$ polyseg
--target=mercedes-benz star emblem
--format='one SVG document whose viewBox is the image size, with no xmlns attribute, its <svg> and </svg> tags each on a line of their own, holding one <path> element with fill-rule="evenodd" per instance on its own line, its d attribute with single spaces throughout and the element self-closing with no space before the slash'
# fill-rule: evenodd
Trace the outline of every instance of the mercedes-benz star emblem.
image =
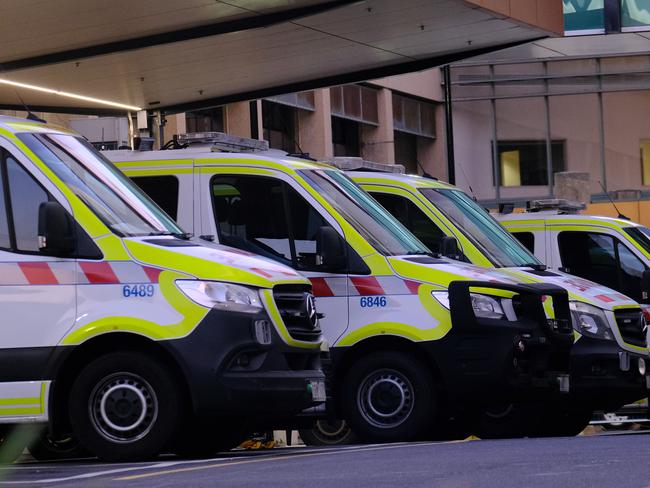
<svg viewBox="0 0 650 488">
<path fill-rule="evenodd" d="M 317 315 L 314 298 L 312 294 L 307 294 L 305 302 L 306 311 L 308 319 L 312 324 L 315 327 L 317 323 Z"/>
</svg>

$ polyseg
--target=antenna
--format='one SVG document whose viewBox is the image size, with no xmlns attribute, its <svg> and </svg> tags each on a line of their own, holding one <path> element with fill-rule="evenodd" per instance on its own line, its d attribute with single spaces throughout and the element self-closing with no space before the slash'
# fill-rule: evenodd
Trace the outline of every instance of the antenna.
<svg viewBox="0 0 650 488">
<path fill-rule="evenodd" d="M 607 196 L 610 202 L 613 206 L 618 214 L 618 218 L 627 220 L 631 220 L 630 218 L 622 214 L 617 207 L 609 194 L 600 180 L 598 182 L 606 196 Z"/>
<path fill-rule="evenodd" d="M 416 163 L 422 172 L 422 176 L 429 179 L 437 180 L 439 179 L 435 177 L 428 173 L 421 164 L 419 160 L 416 160 Z"/>
<path fill-rule="evenodd" d="M 43 123 L 47 123 L 46 121 L 40 118 L 34 114 L 24 101 L 20 95 L 17 89 L 13 89 L 16 95 L 19 99 L 24 108 L 27 113 L 27 115 L 26 119 L 34 121 Z"/>
</svg>

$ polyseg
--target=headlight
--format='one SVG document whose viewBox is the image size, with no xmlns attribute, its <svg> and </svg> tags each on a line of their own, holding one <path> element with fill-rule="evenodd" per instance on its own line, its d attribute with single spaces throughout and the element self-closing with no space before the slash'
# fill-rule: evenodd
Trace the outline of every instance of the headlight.
<svg viewBox="0 0 650 488">
<path fill-rule="evenodd" d="M 495 299 L 489 296 L 475 293 L 470 293 L 470 296 L 475 317 L 497 319 L 503 319 L 505 315 L 500 303 Z M 449 297 L 448 292 L 444 291 L 432 291 L 431 294 L 442 306 L 448 309 L 450 308 Z"/>
<path fill-rule="evenodd" d="M 182 292 L 195 302 L 203 306 L 220 310 L 234 311 L 238 312 L 253 313 L 259 312 L 263 308 L 260 299 L 259 292 L 255 289 L 239 285 L 229 283 L 209 281 L 191 280 L 177 280 L 176 284 Z"/>
<path fill-rule="evenodd" d="M 607 340 L 614 340 L 610 326 L 603 310 L 597 307 L 582 302 L 570 301 L 570 307 L 572 318 L 572 325 L 575 331 L 582 335 Z"/>
</svg>

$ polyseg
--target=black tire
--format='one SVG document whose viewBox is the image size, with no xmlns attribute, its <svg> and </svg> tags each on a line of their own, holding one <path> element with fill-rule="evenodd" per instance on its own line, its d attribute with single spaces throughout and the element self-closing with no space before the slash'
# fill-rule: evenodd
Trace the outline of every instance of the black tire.
<svg viewBox="0 0 650 488">
<path fill-rule="evenodd" d="M 348 424 L 343 420 L 337 420 L 321 419 L 316 421 L 311 429 L 299 429 L 299 435 L 305 445 L 312 446 L 323 446 L 342 445 L 358 443 L 360 441 Z"/>
<path fill-rule="evenodd" d="M 343 379 L 341 391 L 342 406 L 345 418 L 362 441 L 375 442 L 388 442 L 411 441 L 427 436 L 436 414 L 436 405 L 434 381 L 430 368 L 422 362 L 403 353 L 392 351 L 377 351 L 361 358 L 349 368 L 348 373 Z"/>
<path fill-rule="evenodd" d="M 50 436 L 47 428 L 43 428 L 37 438 L 29 444 L 28 449 L 31 455 L 38 461 L 45 461 L 69 459 L 89 457 L 93 455 L 86 449 L 81 444 L 77 438 L 71 435 L 63 436 L 56 439 Z"/>
<path fill-rule="evenodd" d="M 171 445 L 171 452 L 183 458 L 202 458 L 211 457 L 220 452 L 228 451 L 240 445 L 250 433 L 242 422 L 237 420 L 214 422 L 190 417 L 182 426 Z"/>
<path fill-rule="evenodd" d="M 19 458 L 29 443 L 36 437 L 43 426 L 31 424 L 0 424 L 0 464 L 11 464 Z"/>
<path fill-rule="evenodd" d="M 557 409 L 548 411 L 543 414 L 533 433 L 533 436 L 542 437 L 572 437 L 581 433 L 589 424 L 594 414 L 591 410 L 578 410 L 574 411 Z"/>
<path fill-rule="evenodd" d="M 483 410 L 479 413 L 476 431 L 477 436 L 483 439 L 493 439 L 520 438 L 529 436 L 536 423 L 539 419 L 542 413 L 543 407 L 539 404 L 531 404 L 525 403 L 521 404 L 513 403 L 490 407 Z"/>
<path fill-rule="evenodd" d="M 70 420 L 75 434 L 82 444 L 101 459 L 108 461 L 131 461 L 149 459 L 160 453 L 176 432 L 181 410 L 181 403 L 177 379 L 159 360 L 146 354 L 130 351 L 121 351 L 104 355 L 86 365 L 73 383 L 69 402 Z"/>
</svg>

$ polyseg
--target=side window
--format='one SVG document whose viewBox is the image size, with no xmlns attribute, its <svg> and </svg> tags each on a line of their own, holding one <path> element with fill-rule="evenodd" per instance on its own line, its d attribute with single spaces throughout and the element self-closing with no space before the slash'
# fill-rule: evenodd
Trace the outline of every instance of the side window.
<svg viewBox="0 0 650 488">
<path fill-rule="evenodd" d="M 135 177 L 131 178 L 134 183 L 141 189 L 165 212 L 173 219 L 177 221 L 178 213 L 179 182 L 177 177 L 169 175 L 157 176 Z"/>
<path fill-rule="evenodd" d="M 7 177 L 13 220 L 16 242 L 15 246 L 18 251 L 39 252 L 38 237 L 38 224 L 39 208 L 41 204 L 50 200 L 50 196 L 40 185 L 16 160 L 9 156 L 6 159 Z"/>
<path fill-rule="evenodd" d="M 531 232 L 513 232 L 514 237 L 529 251 L 534 254 L 535 248 L 535 235 Z"/>
<path fill-rule="evenodd" d="M 446 234 L 415 204 L 407 198 L 396 195 L 377 192 L 371 192 L 372 196 L 398 220 L 406 227 L 424 244 L 433 252 L 437 253 L 441 251 L 441 241 Z"/>
<path fill-rule="evenodd" d="M 623 244 L 617 241 L 617 248 L 620 265 L 621 292 L 637 301 L 641 301 L 641 280 L 643 273 L 646 269 L 644 264 Z"/>
<path fill-rule="evenodd" d="M 268 257 L 301 270 L 320 270 L 316 257 L 316 238 L 320 228 L 329 225 L 325 220 L 298 192 L 282 181 L 264 177 L 240 176 L 215 176 L 212 180 L 212 195 L 219 238 L 221 243 Z"/>
<path fill-rule="evenodd" d="M 561 232 L 558 238 L 559 250 L 563 268 L 567 272 L 604 285 L 615 290 L 622 291 L 619 281 L 619 273 L 614 238 L 604 234 L 581 232 Z"/>
</svg>

